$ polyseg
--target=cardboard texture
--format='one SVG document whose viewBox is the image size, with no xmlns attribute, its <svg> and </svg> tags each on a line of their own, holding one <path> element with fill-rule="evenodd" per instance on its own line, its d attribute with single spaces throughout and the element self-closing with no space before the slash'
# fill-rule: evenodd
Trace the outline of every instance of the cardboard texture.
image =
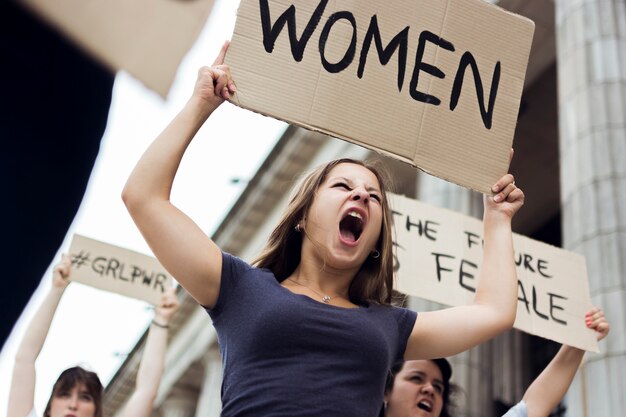
<svg viewBox="0 0 626 417">
<path fill-rule="evenodd" d="M 194 43 L 206 21 L 213 4 L 213 0 L 66 0 L 19 0 L 29 7 L 113 71 L 125 70 L 140 80 L 150 89 L 165 97 L 172 83 L 181 60 Z"/>
<path fill-rule="evenodd" d="M 448 210 L 438 208 L 399 195 L 389 194 L 394 214 L 397 289 L 404 293 L 451 306 L 466 305 L 472 302 L 477 284 L 482 257 L 482 242 L 483 226 L 480 220 Z M 522 331 L 586 350 L 597 352 L 598 348 L 594 332 L 585 326 L 585 314 L 592 306 L 584 257 L 514 233 L 515 259 L 518 277 L 518 294 L 517 315 L 514 327 Z"/>
<path fill-rule="evenodd" d="M 156 259 L 150 256 L 75 234 L 72 240 L 69 251 L 72 261 L 70 280 L 78 282 L 104 290 L 146 301 L 154 305 L 158 305 L 164 291 L 173 285 L 172 278 Z"/>
<path fill-rule="evenodd" d="M 534 28 L 534 22 L 479 0 L 399 0 L 392 2 L 381 0 L 359 2 L 347 0 L 241 0 L 233 38 L 226 59 L 238 89 L 231 101 L 244 108 L 352 142 L 394 157 L 444 179 L 484 193 L 508 170 L 509 158 Z"/>
</svg>

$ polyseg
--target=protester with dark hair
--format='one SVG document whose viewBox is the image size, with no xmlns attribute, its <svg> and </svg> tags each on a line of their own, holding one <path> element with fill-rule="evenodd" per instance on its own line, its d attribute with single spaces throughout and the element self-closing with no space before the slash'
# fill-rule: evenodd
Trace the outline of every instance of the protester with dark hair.
<svg viewBox="0 0 626 417">
<path fill-rule="evenodd" d="M 460 389 L 450 381 L 452 369 L 448 361 L 443 359 L 406 361 L 395 364 L 388 376 L 385 388 L 384 417 L 454 417 L 454 394 Z M 522 401 L 509 410 L 503 417 L 547 417 L 565 395 L 584 356 L 584 351 L 564 344 L 557 354 L 543 371 L 533 382 L 526 391 Z M 604 339 L 609 331 L 609 324 L 600 308 L 594 308 L 586 314 L 586 326 L 596 331 L 598 341 Z"/>
<path fill-rule="evenodd" d="M 459 390 L 458 386 L 450 382 L 452 369 L 448 361 L 444 358 L 428 360 L 416 360 L 396 363 L 391 369 L 385 385 L 384 417 L 408 417 L 426 415 L 437 417 L 453 417 L 455 407 L 454 396 Z"/>
<path fill-rule="evenodd" d="M 60 375 L 54 385 L 43 415 L 44 417 L 65 416 L 67 410 L 71 410 L 76 413 L 76 417 L 89 416 L 102 417 L 102 401 L 103 387 L 96 373 L 86 370 L 79 366 L 65 369 Z M 34 411 L 29 415 L 34 417 Z"/>
<path fill-rule="evenodd" d="M 8 415 L 12 417 L 36 417 L 34 409 L 34 397 L 36 377 L 35 364 L 46 338 L 57 307 L 68 284 L 71 263 L 69 257 L 64 256 L 62 261 L 55 266 L 53 274 L 53 285 L 28 327 L 16 354 L 8 406 Z M 168 324 L 179 304 L 173 288 L 166 291 L 162 296 L 160 304 L 155 310 L 155 315 L 149 332 L 138 373 L 135 390 L 124 408 L 120 417 L 150 417 L 164 366 Z M 43 417 L 63 417 L 70 415 L 77 417 L 102 417 L 102 384 L 95 373 L 77 366 L 64 370 L 55 383 Z"/>
<path fill-rule="evenodd" d="M 309 174 L 295 193 L 259 258 L 251 265 L 222 251 L 196 224 L 169 201 L 173 181 L 187 146 L 213 111 L 237 91 L 227 66 L 223 64 L 227 42 L 212 66 L 200 69 L 194 91 L 188 103 L 141 157 L 121 195 L 133 219 L 162 265 L 170 271 L 197 302 L 206 308 L 216 328 L 224 361 L 223 406 L 222 416 L 375 416 L 381 406 L 386 372 L 397 360 L 431 358 L 456 354 L 489 339 L 513 326 L 517 289 L 512 243 L 511 219 L 523 203 L 524 193 L 515 186 L 512 175 L 502 177 L 493 188 L 494 196 L 485 197 L 483 265 L 475 299 L 471 305 L 420 314 L 390 305 L 393 289 L 393 262 L 391 232 L 391 211 L 386 198 L 386 185 L 377 167 L 368 163 L 346 159 L 330 162 Z"/>
</svg>

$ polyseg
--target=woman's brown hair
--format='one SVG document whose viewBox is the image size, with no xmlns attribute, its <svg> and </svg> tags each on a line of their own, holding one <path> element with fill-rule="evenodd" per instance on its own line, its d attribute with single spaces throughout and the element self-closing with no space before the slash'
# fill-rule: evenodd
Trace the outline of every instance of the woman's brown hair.
<svg viewBox="0 0 626 417">
<path fill-rule="evenodd" d="M 384 304 L 390 304 L 393 287 L 393 259 L 391 226 L 392 222 L 391 211 L 385 194 L 388 187 L 388 177 L 380 164 L 375 161 L 362 161 L 345 158 L 332 161 L 315 169 L 304 178 L 294 193 L 276 228 L 272 232 L 267 243 L 261 253 L 253 262 L 255 266 L 268 269 L 273 272 L 277 280 L 281 282 L 292 274 L 300 263 L 302 240 L 302 234 L 295 230 L 296 225 L 305 218 L 314 200 L 317 191 L 332 169 L 340 164 L 355 164 L 366 168 L 374 174 L 379 182 L 382 199 L 382 208 L 383 216 L 380 234 L 376 247 L 380 254 L 379 258 L 368 257 L 352 281 L 349 290 L 349 296 L 352 302 L 360 305 L 369 303 Z"/>
<path fill-rule="evenodd" d="M 77 366 L 64 370 L 55 383 L 50 397 L 44 412 L 43 417 L 50 417 L 51 406 L 53 398 L 59 396 L 61 393 L 69 391 L 79 384 L 83 384 L 91 396 L 95 405 L 95 410 L 94 417 L 103 417 L 102 403 L 103 387 L 96 373 L 84 369 L 81 367 Z"/>
</svg>

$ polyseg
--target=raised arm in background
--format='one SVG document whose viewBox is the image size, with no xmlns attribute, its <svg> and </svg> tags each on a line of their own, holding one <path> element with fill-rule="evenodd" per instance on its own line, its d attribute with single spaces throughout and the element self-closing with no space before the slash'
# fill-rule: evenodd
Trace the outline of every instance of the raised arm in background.
<svg viewBox="0 0 626 417">
<path fill-rule="evenodd" d="M 212 67 L 200 68 L 192 96 L 182 110 L 156 139 L 141 157 L 128 180 L 122 194 L 122 198 L 135 223 L 161 264 L 173 275 L 199 304 L 211 308 L 215 303 L 219 293 L 222 259 L 220 250 L 215 244 L 193 221 L 170 202 L 170 194 L 173 181 L 184 153 L 199 129 L 208 118 L 235 90 L 228 67 L 222 64 L 228 47 L 228 41 L 222 48 Z"/>
<path fill-rule="evenodd" d="M 53 274 L 53 284 L 41 305 L 35 314 L 27 328 L 19 347 L 15 359 L 8 404 L 7 415 L 13 417 L 26 417 L 34 407 L 34 397 L 36 378 L 35 362 L 40 353 L 47 336 L 55 313 L 62 296 L 69 282 L 67 278 L 70 272 L 71 261 L 69 257 L 64 255 L 61 262 L 54 267 Z"/>
<path fill-rule="evenodd" d="M 419 314 L 409 340 L 405 356 L 405 360 L 420 359 L 429 359 L 454 355 L 486 341 L 500 333 L 511 328 L 515 320 L 517 301 L 517 276 L 515 268 L 511 224 L 514 215 L 524 203 L 524 192 L 515 186 L 513 175 L 506 174 L 493 187 L 494 196 L 484 196 L 484 238 L 483 257 L 479 280 L 473 304 Z"/>
<path fill-rule="evenodd" d="M 120 417 L 149 417 L 153 409 L 153 404 L 156 398 L 164 367 L 165 357 L 170 319 L 180 306 L 175 291 L 172 287 L 162 295 L 160 304 L 156 307 L 153 322 L 151 323 L 139 368 L 136 381 L 136 388 L 121 412 Z"/>
<path fill-rule="evenodd" d="M 582 361 L 585 351 L 564 344 L 549 364 L 533 382 L 526 391 L 523 398 L 528 411 L 528 417 L 547 417 L 563 398 L 569 388 L 574 377 Z M 609 332 L 610 328 L 602 310 L 596 307 L 586 314 L 586 326 L 596 331 L 597 341 L 604 339 Z"/>
</svg>

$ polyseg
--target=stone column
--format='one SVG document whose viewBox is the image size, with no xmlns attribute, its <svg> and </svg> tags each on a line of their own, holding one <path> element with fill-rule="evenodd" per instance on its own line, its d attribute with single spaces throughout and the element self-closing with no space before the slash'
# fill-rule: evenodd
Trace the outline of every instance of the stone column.
<svg viewBox="0 0 626 417">
<path fill-rule="evenodd" d="M 205 364 L 205 376 L 198 402 L 195 417 L 220 417 L 222 406 L 221 401 L 222 367 L 221 356 L 218 348 L 215 344 L 209 351 L 203 360 Z"/>
<path fill-rule="evenodd" d="M 557 49 L 562 218 L 564 248 L 586 255 L 593 303 L 603 308 L 611 323 L 611 333 L 601 346 L 602 354 L 587 355 L 588 362 L 579 372 L 567 396 L 568 417 L 622 415 L 626 409 L 626 393 L 624 383 L 626 372 L 626 122 L 626 3 L 622 0 L 555 0 Z"/>
</svg>

